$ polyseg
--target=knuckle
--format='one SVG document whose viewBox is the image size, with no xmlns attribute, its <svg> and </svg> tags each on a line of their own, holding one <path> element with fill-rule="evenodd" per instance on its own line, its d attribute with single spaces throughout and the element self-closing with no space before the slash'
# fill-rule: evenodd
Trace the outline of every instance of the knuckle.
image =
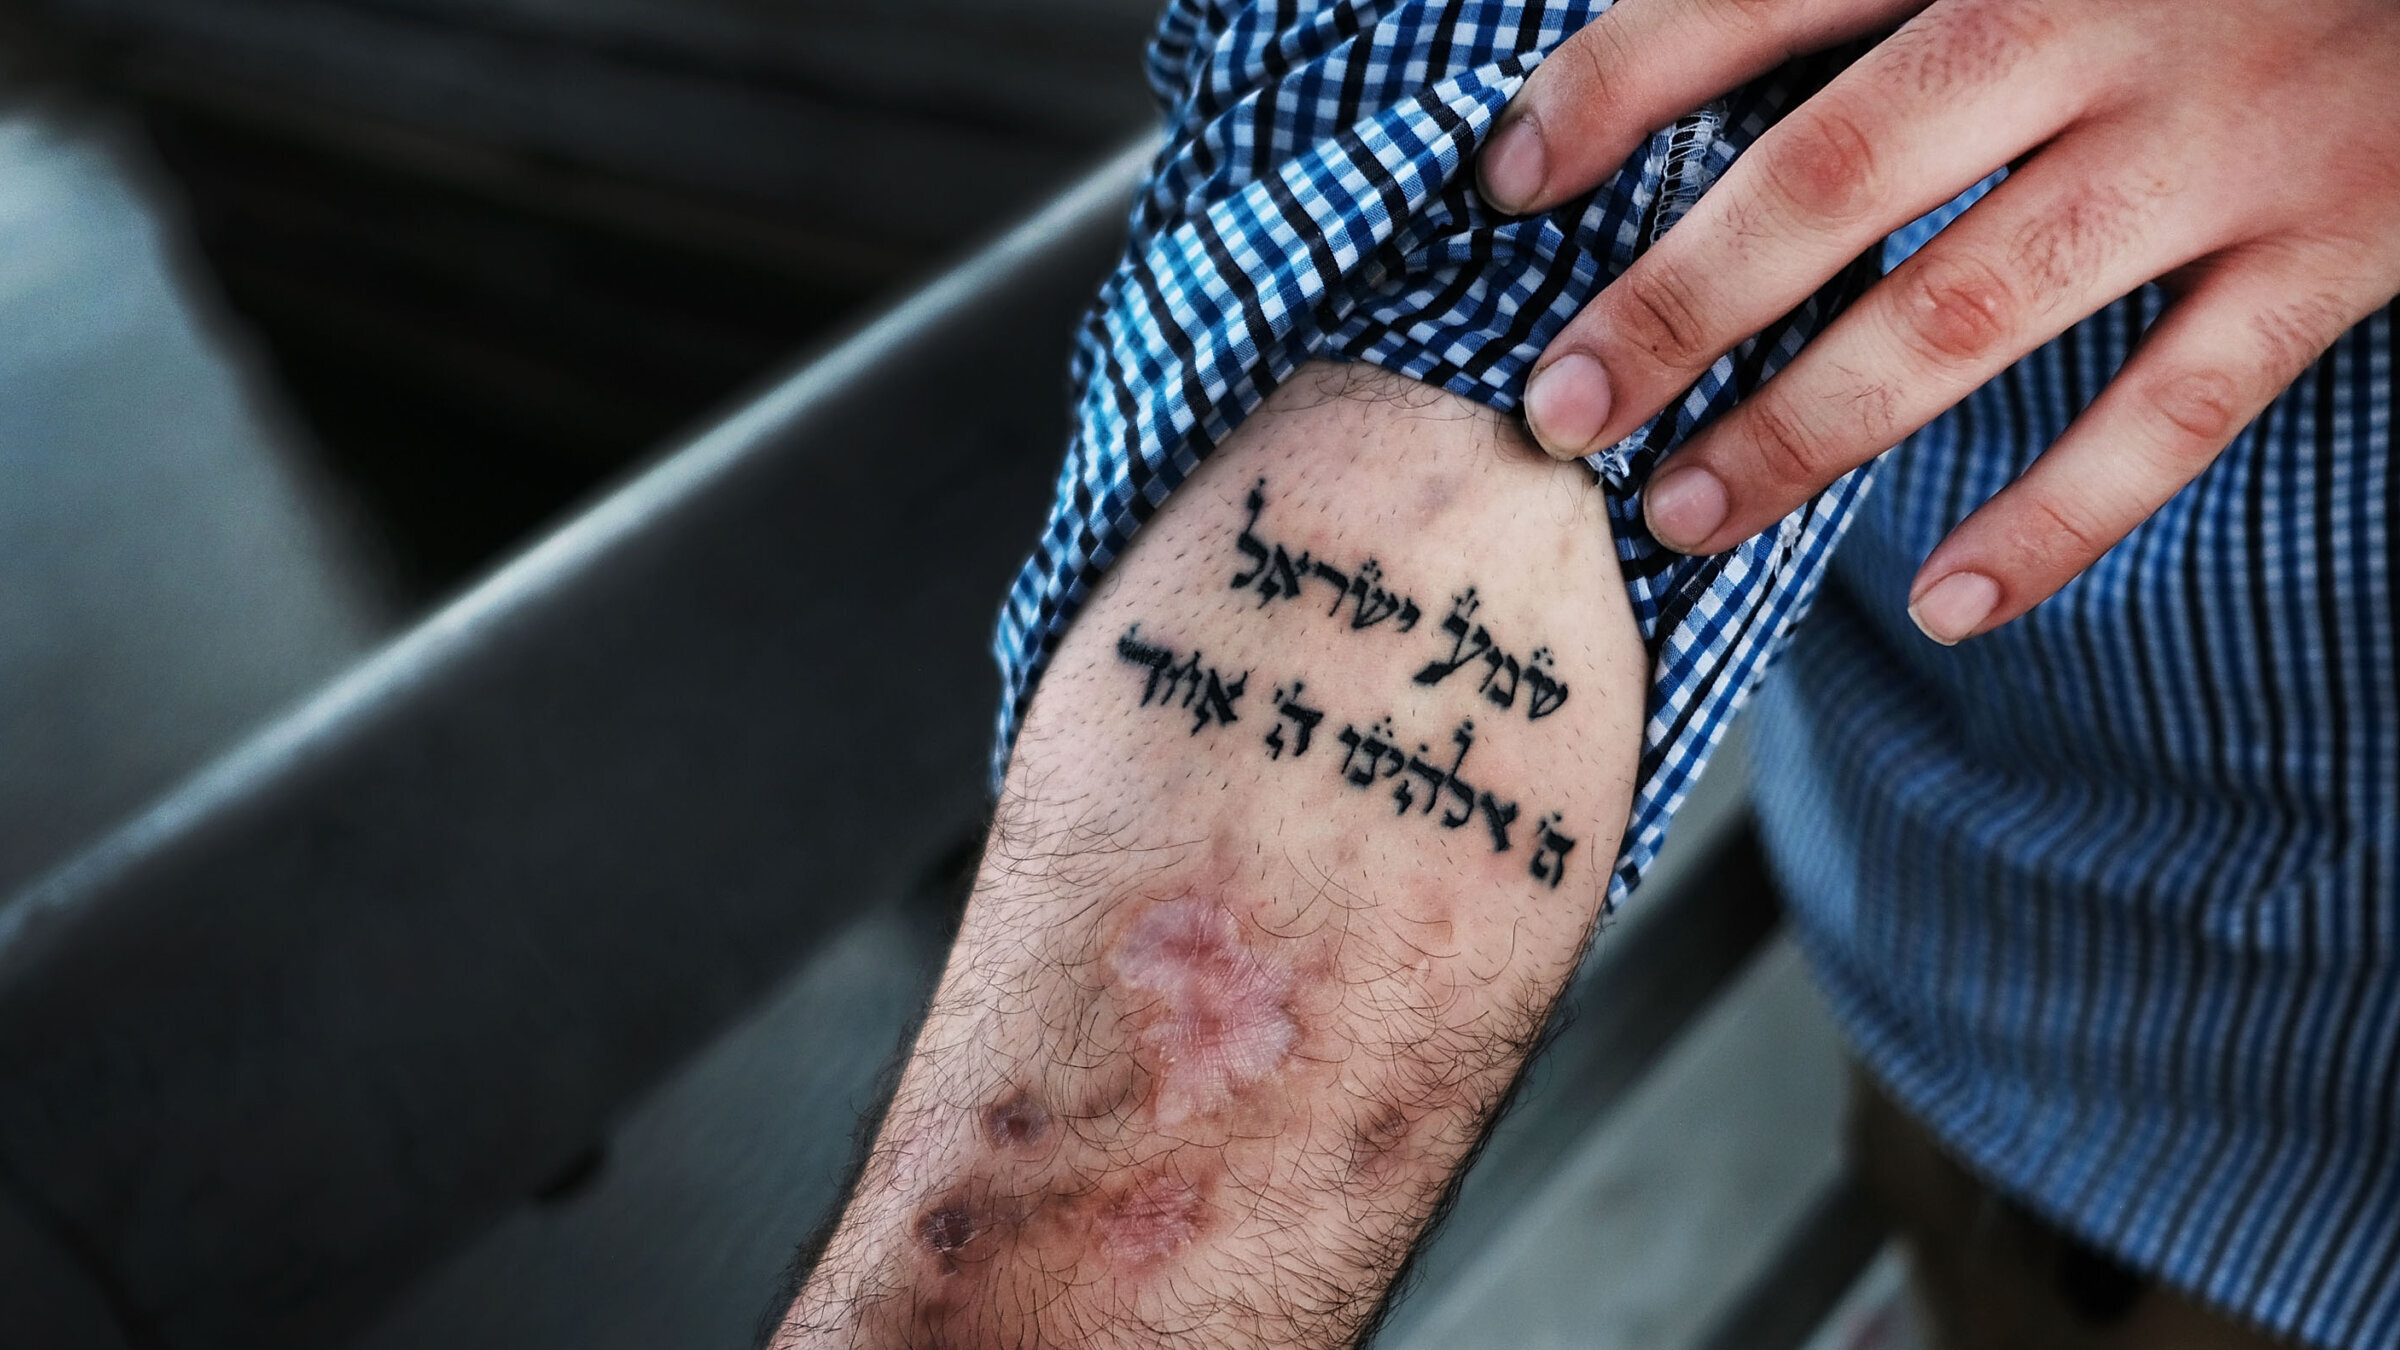
<svg viewBox="0 0 2400 1350">
<path fill-rule="evenodd" d="M 2116 540 L 2103 522 L 2069 500 L 2049 492 L 2035 492 L 2015 503 L 2006 537 L 2008 551 L 2023 572 L 2041 577 L 2076 572 L 2108 549 Z"/>
<path fill-rule="evenodd" d="M 1762 147 L 1761 160 L 1770 190 L 1787 209 L 1804 223 L 1821 226 L 1850 224 L 1865 216 L 1879 197 L 1879 155 L 1860 115 L 1839 106 L 1819 107 L 1807 104 L 1782 125 L 1772 147 Z"/>
<path fill-rule="evenodd" d="M 2339 295 L 2327 289 L 2302 294 L 2281 305 L 2264 310 L 2251 317 L 2251 331 L 2270 370 L 2296 373 L 2309 365 L 2350 325 L 2349 308 Z"/>
<path fill-rule="evenodd" d="M 1828 458 L 1819 440 L 1773 399 L 1762 396 L 1744 408 L 1746 438 L 1759 465 L 1773 482 L 1812 487 L 1828 476 Z"/>
<path fill-rule="evenodd" d="M 1613 328 L 1663 366 L 1676 370 L 1687 370 L 1713 357 L 1708 342 L 1704 307 L 1689 274 L 1653 254 L 1649 265 L 1635 268 L 1620 279 Z"/>
<path fill-rule="evenodd" d="M 2212 454 L 2241 427 L 2244 409 L 2236 380 L 2218 370 L 2186 370 L 2150 381 L 2139 391 L 2149 413 L 2170 432 L 2166 440 L 2193 442 L 2193 448 Z"/>
<path fill-rule="evenodd" d="M 1534 72 L 1534 81 L 1547 77 L 1564 87 L 1556 90 L 1555 104 L 1572 108 L 1607 98 L 1616 90 L 1620 73 L 1627 68 L 1631 54 L 1618 27 L 1603 16 L 1567 41 L 1560 54 L 1573 53 L 1574 61 L 1550 60 Z"/>
<path fill-rule="evenodd" d="M 1951 95 L 1963 88 L 1985 86 L 2010 76 L 2027 57 L 2053 43 L 2059 20 L 2046 6 L 2020 3 L 2016 0 L 1962 0 L 1929 8 L 1904 25 L 1892 44 L 1909 85 L 1920 93 L 1933 96 Z"/>
<path fill-rule="evenodd" d="M 2122 189 L 2112 186 L 2097 186 L 2025 221 L 2010 237 L 2005 251 L 2014 271 L 2028 281 L 2039 296 L 2069 295 L 2097 281 L 2111 258 L 2133 242 L 2141 209 Z"/>
<path fill-rule="evenodd" d="M 1906 274 L 1899 299 L 1898 328 L 1914 350 L 1938 365 L 1963 365 L 1987 360 L 2021 330 L 2026 315 L 2016 289 L 1991 267 L 1975 259 L 1927 257 Z"/>
</svg>

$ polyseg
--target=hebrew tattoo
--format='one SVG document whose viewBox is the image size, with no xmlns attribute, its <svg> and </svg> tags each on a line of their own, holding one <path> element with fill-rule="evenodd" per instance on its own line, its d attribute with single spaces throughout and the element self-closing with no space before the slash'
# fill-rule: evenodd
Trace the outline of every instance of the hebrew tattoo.
<svg viewBox="0 0 2400 1350">
<path fill-rule="evenodd" d="M 1504 710 L 1513 708 L 1520 692 L 1525 693 L 1528 720 L 1538 720 L 1558 710 L 1567 700 L 1570 688 L 1555 677 L 1552 654 L 1547 647 L 1539 648 L 1522 661 L 1497 646 L 1487 627 L 1472 620 L 1481 603 L 1473 586 L 1453 598 L 1452 608 L 1440 627 L 1454 642 L 1448 658 L 1434 660 L 1415 673 L 1414 682 L 1425 687 L 1439 684 L 1461 669 L 1480 664 L 1484 669 L 1477 688 L 1490 703 Z"/>
<path fill-rule="evenodd" d="M 1499 801 L 1491 792 L 1476 788 L 1460 775 L 1475 738 L 1472 720 L 1463 722 L 1451 733 L 1455 752 L 1447 768 L 1434 763 L 1429 745 L 1419 743 L 1414 754 L 1404 754 L 1388 717 L 1378 720 L 1363 733 L 1346 724 L 1338 738 L 1349 748 L 1339 770 L 1344 783 L 1361 790 L 1389 782 L 1396 815 L 1418 814 L 1432 817 L 1440 807 L 1439 825 L 1455 830 L 1480 816 L 1489 831 L 1495 853 L 1511 849 L 1509 828 L 1519 814 L 1517 803 Z"/>
<path fill-rule="evenodd" d="M 1298 702 L 1306 686 L 1296 679 L 1287 689 L 1278 688 L 1273 695 L 1277 716 L 1291 723 L 1296 733 L 1290 745 L 1292 755 L 1295 759 L 1306 754 L 1310 746 L 1313 730 L 1323 721 L 1324 713 Z M 1269 730 L 1264 739 L 1272 759 L 1280 759 L 1286 748 L 1283 721 L 1279 722 Z"/>
<path fill-rule="evenodd" d="M 1520 805 L 1466 778 L 1464 769 L 1477 737 L 1473 720 L 1461 720 L 1451 731 L 1445 751 L 1400 735 L 1388 714 L 1362 729 L 1346 722 L 1335 737 L 1345 749 L 1333 772 L 1351 790 L 1388 792 L 1395 817 L 1422 817 L 1452 832 L 1478 822 L 1494 853 L 1512 852 Z M 1415 600 L 1389 586 L 1380 563 L 1371 556 L 1348 568 L 1260 536 L 1259 527 L 1268 501 L 1263 477 L 1247 493 L 1245 518 L 1233 541 L 1242 563 L 1230 576 L 1228 590 L 1257 595 L 1256 610 L 1302 596 L 1312 584 L 1326 586 L 1332 599 L 1326 617 L 1347 616 L 1353 632 L 1389 623 L 1397 631 L 1412 631 L 1423 616 Z M 1428 662 L 1412 676 L 1416 686 L 1436 686 L 1466 671 L 1484 701 L 1507 712 L 1522 704 L 1530 721 L 1555 713 L 1570 697 L 1547 646 L 1521 657 L 1502 647 L 1476 616 L 1482 601 L 1471 585 L 1454 599 L 1440 628 L 1451 644 L 1447 656 Z M 1141 706 L 1175 706 L 1194 715 L 1190 734 L 1238 720 L 1236 704 L 1246 690 L 1249 671 L 1229 678 L 1194 651 L 1187 656 L 1141 638 L 1137 623 L 1117 641 L 1119 659 L 1146 669 Z M 1308 701 L 1306 681 L 1294 678 L 1269 696 L 1273 719 L 1260 740 L 1268 760 L 1305 758 L 1329 713 Z M 1562 816 L 1552 811 L 1533 828 L 1529 875 L 1553 889 L 1561 885 L 1575 840 L 1559 832 Z"/>
<path fill-rule="evenodd" d="M 1554 890 L 1564 875 L 1566 855 L 1575 847 L 1577 841 L 1559 834 L 1555 828 L 1562 820 L 1555 812 L 1543 817 L 1536 827 L 1537 846 L 1530 868 L 1531 876 L 1546 883 Z"/>
<path fill-rule="evenodd" d="M 1332 588 L 1332 602 L 1326 616 L 1339 616 L 1346 602 L 1352 607 L 1348 626 L 1355 632 L 1390 621 L 1398 631 L 1412 631 L 1423 615 L 1414 599 L 1386 588 L 1381 566 L 1372 556 L 1347 571 L 1304 550 L 1295 557 L 1283 544 L 1264 541 L 1256 534 L 1266 502 L 1264 478 L 1253 486 L 1246 500 L 1248 515 L 1235 540 L 1235 547 L 1247 563 L 1230 578 L 1229 590 L 1256 590 L 1259 609 L 1276 600 L 1300 597 L 1305 582 L 1320 582 Z"/>
<path fill-rule="evenodd" d="M 1149 668 L 1140 706 L 1177 706 L 1195 715 L 1190 734 L 1195 736 L 1212 722 L 1227 725 L 1238 720 L 1234 705 L 1246 690 L 1247 672 L 1228 680 L 1213 666 L 1203 666 L 1201 653 L 1196 650 L 1179 663 L 1171 650 L 1139 640 L 1138 623 L 1128 628 L 1116 646 L 1121 661 Z"/>
</svg>

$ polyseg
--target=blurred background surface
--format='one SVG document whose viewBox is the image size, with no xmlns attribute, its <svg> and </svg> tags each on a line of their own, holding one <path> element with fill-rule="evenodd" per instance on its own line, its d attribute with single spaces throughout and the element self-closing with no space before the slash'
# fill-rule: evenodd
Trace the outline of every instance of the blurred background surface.
<svg viewBox="0 0 2400 1350">
<path fill-rule="evenodd" d="M 0 1344 L 15 1346 L 744 1346 L 795 1245 L 823 1216 L 954 917 L 981 820 L 992 612 L 1040 518 L 1063 437 L 1064 353 L 1144 159 L 1146 0 L 926 0 L 903 8 L 799 0 L 0 0 L 0 898 Z M 1596 948 L 1583 1006 L 1472 1182 L 1388 1344 L 1905 1347 L 1897 1279 L 1839 1164 L 1839 1052 L 1786 947 L 1744 823 L 1738 754 L 1702 794 L 1636 918 Z"/>
<path fill-rule="evenodd" d="M 206 289 L 244 324 L 336 485 L 358 507 L 403 598 L 418 603 L 455 585 L 539 521 L 764 375 L 862 303 L 916 278 L 1042 200 L 1144 127 L 1151 107 L 1138 60 L 1152 7 L 1137 0 L 939 0 L 881 7 L 816 0 L 14 0 L 21 68 L 65 77 L 125 114 Z"/>
</svg>

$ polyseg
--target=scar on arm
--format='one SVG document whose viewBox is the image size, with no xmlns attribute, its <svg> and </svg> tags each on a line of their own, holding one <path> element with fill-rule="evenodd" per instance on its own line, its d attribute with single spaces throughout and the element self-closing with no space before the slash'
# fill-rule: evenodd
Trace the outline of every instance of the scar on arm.
<svg viewBox="0 0 2400 1350">
<path fill-rule="evenodd" d="M 1023 1091 L 1015 1091 L 984 1109 L 982 1119 L 984 1138 L 996 1149 L 1005 1153 L 1020 1154 L 1039 1147 L 1047 1140 L 1052 1124 L 1050 1114 Z"/>
<path fill-rule="evenodd" d="M 1152 904 L 1135 918 L 1106 959 L 1112 979 L 1127 992 L 1135 1040 L 1155 1079 L 1151 1109 L 1158 1124 L 1169 1128 L 1228 1106 L 1239 1093 L 1283 1068 L 1299 1035 L 1289 1003 L 1295 983 L 1289 967 L 1245 943 L 1235 914 L 1215 900 L 1189 894 Z"/>
</svg>

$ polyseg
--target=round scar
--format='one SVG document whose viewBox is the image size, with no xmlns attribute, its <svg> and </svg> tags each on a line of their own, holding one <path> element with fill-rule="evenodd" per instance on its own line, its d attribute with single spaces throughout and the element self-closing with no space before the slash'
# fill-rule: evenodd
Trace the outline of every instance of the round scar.
<svg viewBox="0 0 2400 1350">
<path fill-rule="evenodd" d="M 1186 1182 L 1163 1176 L 1150 1176 L 1141 1180 L 1106 1204 L 1099 1217 L 1104 1251 L 1112 1260 L 1135 1266 L 1151 1265 L 1188 1245 L 1200 1225 L 1202 1203 L 1197 1189 Z"/>
<path fill-rule="evenodd" d="M 1016 1093 L 986 1108 L 983 1114 L 984 1133 L 990 1144 L 1005 1149 L 1019 1149 L 1040 1143 L 1049 1132 L 1050 1115 L 1022 1093 Z"/>
<path fill-rule="evenodd" d="M 938 1254 L 949 1255 L 965 1247 L 975 1237 L 975 1227 L 972 1218 L 963 1208 L 953 1204 L 945 1204 L 933 1208 L 920 1217 L 917 1226 L 918 1238 L 927 1248 Z"/>
<path fill-rule="evenodd" d="M 1133 1010 L 1135 1033 L 1159 1077 L 1158 1118 L 1168 1123 L 1206 1113 L 1283 1066 L 1299 1036 L 1288 1005 L 1293 983 L 1291 972 L 1245 945 L 1236 917 L 1219 904 L 1192 895 L 1154 905 L 1134 922 L 1111 955 L 1110 967 L 1118 983 L 1143 998 Z"/>
</svg>

